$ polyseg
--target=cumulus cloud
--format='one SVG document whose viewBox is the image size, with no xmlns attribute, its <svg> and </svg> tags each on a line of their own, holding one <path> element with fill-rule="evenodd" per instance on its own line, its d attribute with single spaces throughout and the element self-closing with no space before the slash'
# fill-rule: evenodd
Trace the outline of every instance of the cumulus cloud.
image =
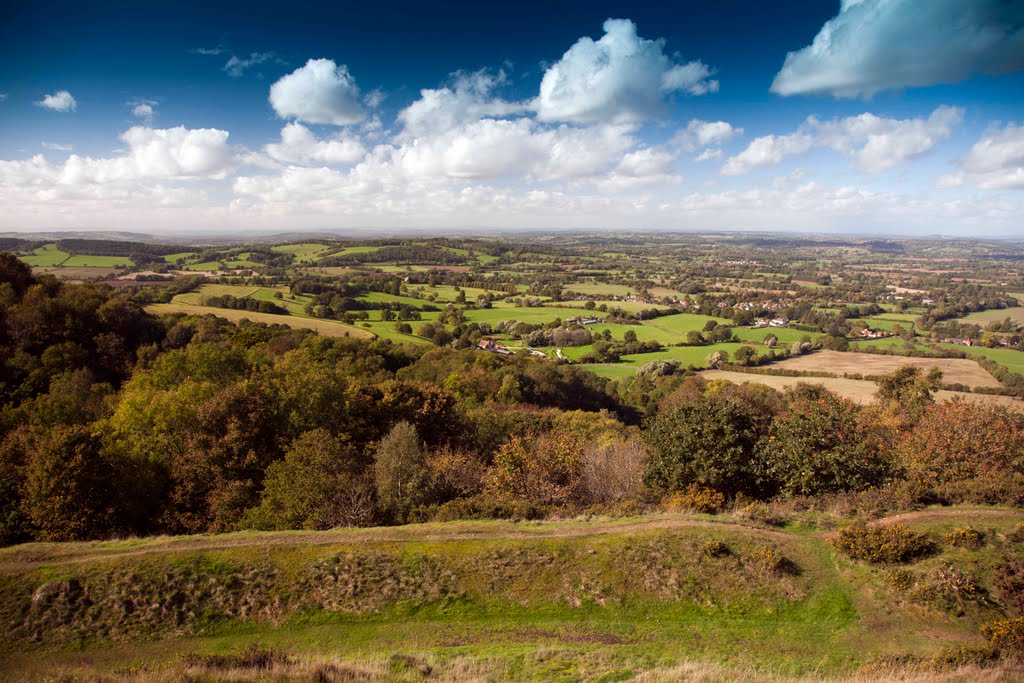
<svg viewBox="0 0 1024 683">
<path fill-rule="evenodd" d="M 786 157 L 804 153 L 816 147 L 826 147 L 847 155 L 856 169 L 869 173 L 877 173 L 925 153 L 950 137 L 953 129 L 963 118 L 963 109 L 943 106 L 936 109 L 928 118 L 896 119 L 880 117 L 870 113 L 827 121 L 822 121 L 811 115 L 796 132 L 786 135 L 769 135 L 756 138 L 740 153 L 728 159 L 721 170 L 724 175 L 740 175 L 760 167 L 776 164 Z"/>
<path fill-rule="evenodd" d="M 156 113 L 157 101 L 149 99 L 139 99 L 137 100 L 132 100 L 126 103 L 134 117 L 143 120 L 147 125 L 151 125 L 154 117 Z"/>
<path fill-rule="evenodd" d="M 239 57 L 233 54 L 221 69 L 231 77 L 241 77 L 248 69 L 261 64 L 273 61 L 279 61 L 273 52 L 253 52 L 247 57 Z"/>
<path fill-rule="evenodd" d="M 331 59 L 309 59 L 305 65 L 279 79 L 270 88 L 269 100 L 278 116 L 316 124 L 347 125 L 358 123 L 366 117 L 366 111 L 363 105 L 358 86 L 345 65 L 338 65 Z"/>
<path fill-rule="evenodd" d="M 962 170 L 954 174 L 944 176 L 938 181 L 941 187 L 959 186 L 970 182 L 983 189 L 1024 189 L 1024 126 L 1016 125 L 1011 123 L 1002 128 L 993 127 L 983 133 L 980 139 L 972 147 L 960 163 Z"/>
<path fill-rule="evenodd" d="M 685 128 L 678 131 L 671 140 L 671 144 L 689 152 L 702 151 L 695 157 L 695 161 L 704 161 L 721 157 L 722 153 L 720 146 L 730 140 L 743 134 L 743 129 L 736 127 L 725 121 L 705 121 L 698 119 L 691 119 Z"/>
<path fill-rule="evenodd" d="M 289 123 L 281 129 L 281 142 L 266 145 L 265 150 L 270 157 L 280 162 L 303 165 L 320 164 L 352 164 L 364 157 L 366 153 L 364 146 L 355 138 L 342 134 L 330 139 L 320 140 L 307 128 L 300 123 Z"/>
<path fill-rule="evenodd" d="M 976 73 L 999 74 L 1024 69 L 1024 10 L 1020 3 L 1000 0 L 926 0 L 843 0 L 839 14 L 824 24 L 810 46 L 788 54 L 771 87 L 771 91 L 784 96 L 800 94 L 830 94 L 837 97 L 871 96 L 881 90 L 963 81 Z"/>
<path fill-rule="evenodd" d="M 43 99 L 35 102 L 36 106 L 59 112 L 67 112 L 76 110 L 77 106 L 77 102 L 68 90 L 61 90 L 51 94 L 44 95 Z"/>
<path fill-rule="evenodd" d="M 420 98 L 398 113 L 398 120 L 403 124 L 403 134 L 407 137 L 442 133 L 463 124 L 489 117 L 502 117 L 525 112 L 526 105 L 492 97 L 492 90 L 506 82 L 505 72 L 500 71 L 495 74 L 483 70 L 471 73 L 453 73 L 452 85 L 441 88 L 420 90 Z"/>
<path fill-rule="evenodd" d="M 603 24 L 604 34 L 597 42 L 588 37 L 581 38 L 555 63 L 545 71 L 535 105 L 540 120 L 582 123 L 610 122 L 619 123 L 640 121 L 654 116 L 663 109 L 665 97 L 675 91 L 697 96 L 718 90 L 718 81 L 709 79 L 712 70 L 699 60 L 680 65 L 664 53 L 664 40 L 641 39 L 632 20 L 610 19 Z"/>
</svg>

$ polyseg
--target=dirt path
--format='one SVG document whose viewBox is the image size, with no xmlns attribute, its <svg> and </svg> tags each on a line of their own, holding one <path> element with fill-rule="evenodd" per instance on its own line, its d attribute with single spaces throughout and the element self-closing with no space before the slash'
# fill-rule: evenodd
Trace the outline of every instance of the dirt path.
<svg viewBox="0 0 1024 683">
<path fill-rule="evenodd" d="M 573 538 L 687 528 L 733 528 L 750 530 L 776 538 L 793 538 L 792 533 L 741 522 L 731 518 L 715 519 L 702 519 L 677 515 L 658 515 L 624 522 L 612 520 L 596 522 L 578 521 L 556 522 L 483 522 L 434 524 L 311 532 L 302 531 L 282 532 L 248 532 L 77 543 L 32 543 L 0 550 L 0 570 L 29 569 L 34 566 L 118 559 L 163 553 L 216 551 L 251 546 L 269 547 L 316 546 L 376 543 L 450 542 L 480 540 L 511 540 Z M 135 547 L 124 547 L 135 542 L 139 544 Z"/>
</svg>

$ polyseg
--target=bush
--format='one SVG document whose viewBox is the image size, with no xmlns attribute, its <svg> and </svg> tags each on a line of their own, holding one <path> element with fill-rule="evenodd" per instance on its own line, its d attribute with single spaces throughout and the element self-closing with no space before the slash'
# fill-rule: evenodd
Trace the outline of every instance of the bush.
<svg viewBox="0 0 1024 683">
<path fill-rule="evenodd" d="M 884 582 L 889 588 L 898 593 L 905 593 L 910 591 L 914 586 L 916 582 L 915 577 L 913 573 L 904 569 L 898 568 L 888 570 L 884 576 Z"/>
<path fill-rule="evenodd" d="M 781 527 L 788 523 L 790 519 L 778 506 L 770 503 L 764 503 L 757 500 L 738 509 L 737 514 L 751 521 L 769 526 Z"/>
<path fill-rule="evenodd" d="M 998 563 L 993 569 L 993 583 L 997 590 L 1000 598 L 1004 605 L 1012 611 L 1018 614 L 1024 614 L 1024 560 L 1013 560 L 1007 558 Z"/>
<path fill-rule="evenodd" d="M 955 528 L 946 533 L 945 538 L 947 544 L 953 547 L 976 549 L 981 547 L 984 543 L 984 534 L 976 529 L 967 527 L 965 528 Z"/>
<path fill-rule="evenodd" d="M 730 555 L 732 551 L 725 543 L 717 540 L 708 540 L 701 544 L 700 549 L 700 554 L 705 557 L 716 558 L 724 557 Z"/>
<path fill-rule="evenodd" d="M 725 503 L 724 495 L 712 489 L 699 486 L 691 483 L 686 489 L 676 492 L 662 503 L 667 510 L 687 510 L 700 513 L 712 514 L 722 509 Z"/>
<path fill-rule="evenodd" d="M 982 626 L 981 631 L 990 643 L 1001 650 L 1017 653 L 1024 652 L 1024 617 L 1016 617 L 1010 619 L 1000 620 Z"/>
<path fill-rule="evenodd" d="M 974 577 L 949 565 L 935 570 L 929 575 L 926 581 L 917 583 L 909 593 L 910 600 L 930 604 L 940 609 L 962 614 L 967 603 L 972 602 L 987 603 L 987 593 L 977 582 Z"/>
<path fill-rule="evenodd" d="M 415 510 L 412 521 L 425 521 L 429 519 L 438 522 L 462 520 L 488 519 L 531 520 L 544 518 L 551 509 L 546 506 L 529 503 L 500 501 L 486 496 L 477 496 L 470 498 L 458 498 L 437 507 Z"/>
<path fill-rule="evenodd" d="M 935 552 L 935 543 L 926 536 L 912 531 L 904 525 L 896 524 L 885 527 L 869 527 L 861 523 L 856 523 L 845 528 L 830 539 L 831 544 L 838 550 L 850 558 L 880 564 L 907 563 Z"/>
<path fill-rule="evenodd" d="M 798 567 L 790 560 L 784 556 L 777 550 L 769 546 L 761 546 L 755 550 L 752 556 L 754 561 L 762 571 L 769 574 L 780 575 L 794 575 L 799 573 Z"/>
</svg>

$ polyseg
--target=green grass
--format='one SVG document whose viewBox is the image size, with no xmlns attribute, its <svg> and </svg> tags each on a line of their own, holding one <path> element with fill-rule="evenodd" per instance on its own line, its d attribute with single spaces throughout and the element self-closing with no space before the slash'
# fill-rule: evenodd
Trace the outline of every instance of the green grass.
<svg viewBox="0 0 1024 683">
<path fill-rule="evenodd" d="M 180 252 L 163 256 L 164 261 L 169 264 L 175 264 L 180 259 L 186 261 L 193 259 L 198 256 L 198 252 L 190 251 L 188 252 Z"/>
<path fill-rule="evenodd" d="M 68 253 L 63 251 L 55 244 L 47 244 L 27 254 L 18 256 L 20 259 L 29 265 L 35 267 L 51 267 L 61 265 L 72 256 Z"/>
<path fill-rule="evenodd" d="M 243 533 L 73 544 L 38 543 L 0 550 L 0 613 L 9 624 L 36 624 L 39 618 L 27 607 L 39 585 L 74 577 L 96 607 L 83 602 L 55 604 L 56 618 L 35 643 L 16 625 L 0 646 L 0 667 L 12 677 L 61 678 L 53 673 L 74 670 L 78 679 L 94 679 L 128 667 L 145 673 L 173 670 L 187 653 L 232 653 L 253 642 L 303 658 L 331 658 L 376 671 L 386 680 L 419 680 L 416 663 L 429 663 L 442 680 L 624 681 L 646 671 L 665 671 L 660 680 L 692 679 L 670 668 L 691 661 L 725 668 L 710 681 L 773 675 L 845 678 L 867 660 L 897 654 L 931 655 L 943 648 L 976 641 L 979 624 L 999 616 L 997 610 L 971 605 L 962 616 L 895 601 L 884 582 L 885 569 L 857 563 L 835 553 L 823 538 L 805 531 L 753 528 L 748 521 L 692 515 L 660 514 L 644 517 L 523 523 L 488 521 L 322 532 Z M 1018 510 L 946 509 L 915 512 L 906 523 L 939 539 L 952 527 L 971 525 L 986 532 L 986 546 L 976 550 L 949 549 L 909 567 L 920 575 L 954 563 L 989 582 L 989 568 L 1009 549 L 1003 535 L 1023 519 Z M 182 623 L 150 617 L 140 609 L 123 618 L 125 601 L 161 605 L 171 595 L 188 609 Z M 768 544 L 799 568 L 795 574 L 774 574 L 761 568 L 754 553 Z M 712 538 L 725 544 L 732 554 L 718 559 L 701 555 L 699 546 Z M 168 577 L 195 571 L 199 579 L 177 583 Z M 395 674 L 404 661 L 413 661 L 412 677 Z M 114 638 L 87 635 L 114 626 Z M 340 557 L 331 573 L 316 569 Z M 89 620 L 76 618 L 76 609 L 91 610 Z M 77 636 L 68 623 L 83 629 Z"/>
<path fill-rule="evenodd" d="M 706 356 L 719 351 L 727 352 L 731 357 L 733 353 L 745 345 L 738 343 L 723 343 L 704 346 L 667 347 L 657 352 L 622 356 L 619 364 L 588 364 L 579 366 L 611 380 L 635 375 L 637 369 L 649 362 L 659 360 L 678 360 L 683 369 L 691 365 L 697 368 L 707 367 Z M 752 347 L 760 354 L 766 353 L 767 349 L 763 347 Z M 562 349 L 568 357 L 568 349 Z M 585 347 L 576 347 L 575 352 Z"/>
<path fill-rule="evenodd" d="M 1012 372 L 1022 375 L 1024 375 L 1024 352 L 1017 351 L 1013 349 L 1001 348 L 990 348 L 978 346 L 968 347 L 960 345 L 948 344 L 939 344 L 940 347 L 961 351 L 971 356 L 979 356 L 987 358 L 1007 367 Z"/>
<path fill-rule="evenodd" d="M 806 337 L 813 339 L 823 336 L 820 333 L 803 331 L 791 328 L 758 328 L 740 327 L 734 329 L 734 336 L 741 340 L 763 342 L 768 336 L 775 336 L 778 340 L 778 347 L 785 347 L 791 345 L 792 343 L 801 341 Z"/>
<path fill-rule="evenodd" d="M 380 247 L 376 246 L 350 246 L 328 254 L 327 257 L 341 257 L 356 254 L 360 254 L 371 253 L 379 251 Z"/>
<path fill-rule="evenodd" d="M 300 263 L 312 263 L 332 249 L 330 246 L 316 243 L 302 243 L 298 244 L 280 245 L 270 248 L 273 252 L 291 254 L 295 257 L 295 262 Z"/>
<path fill-rule="evenodd" d="M 592 295 L 595 297 L 620 296 L 625 296 L 637 293 L 637 288 L 632 286 L 598 283 L 574 283 L 563 286 L 564 290 L 586 295 Z"/>
<path fill-rule="evenodd" d="M 1004 309 L 996 309 L 972 313 L 961 319 L 967 322 L 984 325 L 990 322 L 998 322 L 1008 318 L 1018 323 L 1024 324 L 1024 306 L 1017 306 Z"/>
<path fill-rule="evenodd" d="M 879 339 L 866 339 L 851 341 L 851 348 L 858 350 L 873 346 L 875 349 L 892 349 L 901 350 L 906 347 L 901 337 L 886 337 Z"/>
<path fill-rule="evenodd" d="M 121 256 L 78 255 L 77 255 L 73 255 L 60 265 L 67 267 L 126 267 L 135 266 L 134 262 L 130 258 Z"/>
</svg>

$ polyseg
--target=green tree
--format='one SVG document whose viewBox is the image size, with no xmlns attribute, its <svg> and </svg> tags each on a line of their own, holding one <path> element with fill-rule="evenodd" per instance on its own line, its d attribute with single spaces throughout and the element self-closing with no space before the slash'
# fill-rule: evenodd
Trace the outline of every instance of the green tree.
<svg viewBox="0 0 1024 683">
<path fill-rule="evenodd" d="M 820 394 L 806 397 L 791 393 L 788 408 L 772 422 L 768 436 L 759 443 L 759 459 L 766 464 L 769 474 L 778 484 L 782 492 L 789 495 L 812 495 L 861 490 L 884 483 L 894 470 L 885 454 L 874 452 L 859 420 L 859 408 L 851 402 L 824 390 Z"/>
<path fill-rule="evenodd" d="M 645 479 L 648 485 L 662 493 L 680 490 L 691 484 L 708 487 L 729 495 L 740 493 L 761 497 L 771 492 L 761 489 L 761 475 L 764 468 L 755 456 L 755 440 L 750 416 L 738 405 L 722 398 L 713 396 L 690 404 L 684 404 L 659 416 L 649 423 L 645 436 L 651 448 Z"/>
<path fill-rule="evenodd" d="M 116 519 L 115 504 L 117 495 L 115 470 L 112 461 L 103 451 L 101 439 L 84 426 L 56 426 L 47 436 L 37 440 L 26 468 L 23 506 L 40 540 L 59 541 L 84 540 L 106 536 L 113 531 Z"/>
<path fill-rule="evenodd" d="M 303 434 L 290 444 L 283 459 L 272 463 L 267 469 L 259 507 L 248 510 L 242 523 L 243 527 L 265 529 L 326 529 L 345 526 L 367 526 L 373 521 L 373 490 L 368 481 L 359 474 L 359 458 L 355 450 L 325 429 L 316 429 Z"/>
<path fill-rule="evenodd" d="M 429 471 L 427 461 L 423 453 L 415 426 L 404 421 L 395 425 L 381 441 L 376 450 L 374 474 L 378 503 L 383 510 L 389 513 L 398 521 L 404 521 L 412 508 L 429 500 Z"/>
<path fill-rule="evenodd" d="M 628 330 L 624 333 L 623 338 L 626 343 L 635 343 L 637 340 L 637 333 L 633 330 Z"/>
</svg>

